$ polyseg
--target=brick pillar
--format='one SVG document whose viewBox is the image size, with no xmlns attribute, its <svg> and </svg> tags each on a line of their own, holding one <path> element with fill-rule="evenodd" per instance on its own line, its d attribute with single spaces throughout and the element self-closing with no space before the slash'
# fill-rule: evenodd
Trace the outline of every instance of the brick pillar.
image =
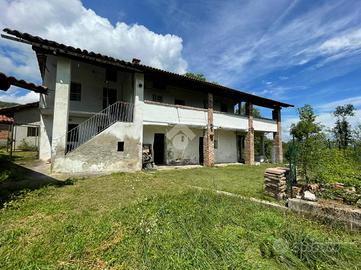
<svg viewBox="0 0 361 270">
<path fill-rule="evenodd" d="M 275 162 L 278 163 L 282 163 L 283 161 L 283 156 L 282 137 L 281 118 L 281 108 L 277 108 L 273 110 L 272 115 L 273 120 L 275 120 L 277 124 L 277 132 L 274 132 L 273 135 L 273 143 L 275 154 Z"/>
<path fill-rule="evenodd" d="M 246 114 L 248 117 L 248 131 L 245 140 L 245 163 L 251 165 L 255 164 L 254 163 L 254 137 L 253 118 L 253 105 L 249 102 L 246 103 L 245 111 L 246 109 Z"/>
<path fill-rule="evenodd" d="M 208 116 L 207 131 L 206 129 L 204 140 L 204 166 L 210 167 L 214 166 L 214 138 L 213 117 L 213 94 L 209 93 L 208 94 L 208 113 L 207 111 Z"/>
</svg>

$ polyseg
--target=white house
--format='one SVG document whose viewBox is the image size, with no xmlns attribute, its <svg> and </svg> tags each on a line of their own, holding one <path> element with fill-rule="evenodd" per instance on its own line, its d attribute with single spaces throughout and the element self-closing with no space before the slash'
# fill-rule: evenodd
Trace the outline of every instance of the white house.
<svg viewBox="0 0 361 270">
<path fill-rule="evenodd" d="M 39 131 L 40 119 L 39 102 L 35 102 L 22 105 L 19 105 L 6 108 L 0 109 L 0 115 L 5 115 L 13 118 L 12 128 L 10 133 L 6 135 L 10 137 L 12 132 L 13 145 L 12 143 L 13 150 L 37 149 L 39 145 Z M 6 129 L 9 130 L 8 126 Z"/>
<path fill-rule="evenodd" d="M 276 162 L 282 162 L 281 109 L 292 105 L 243 92 L 220 85 L 189 78 L 181 75 L 143 65 L 136 59 L 129 62 L 71 47 L 14 30 L 4 29 L 4 37 L 31 45 L 36 54 L 44 86 L 48 88 L 48 95 L 40 94 L 40 160 L 51 160 L 53 172 L 91 173 L 141 170 L 142 166 L 142 150 L 145 145 L 151 149 L 155 164 L 203 164 L 209 167 L 216 163 L 244 162 L 252 165 L 255 160 L 254 139 L 256 135 L 262 137 L 266 133 L 272 133 L 274 140 L 274 156 Z M 272 119 L 257 119 L 252 116 L 253 105 L 272 109 Z M 245 108 L 244 113 L 239 108 Z"/>
</svg>

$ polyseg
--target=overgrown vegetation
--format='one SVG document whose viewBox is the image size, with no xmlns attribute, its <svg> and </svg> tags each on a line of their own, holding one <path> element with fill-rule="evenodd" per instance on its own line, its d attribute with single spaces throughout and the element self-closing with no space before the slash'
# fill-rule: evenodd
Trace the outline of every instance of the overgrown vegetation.
<svg viewBox="0 0 361 270">
<path fill-rule="evenodd" d="M 327 190 L 323 193 L 326 197 L 331 198 L 330 194 L 337 194 L 347 202 L 351 203 L 356 203 L 361 191 L 361 126 L 357 126 L 353 131 L 348 119 L 354 115 L 354 107 L 351 105 L 338 106 L 333 114 L 336 118 L 335 126 L 329 134 L 320 123 L 316 123 L 316 115 L 310 105 L 306 105 L 299 109 L 299 113 L 300 121 L 291 127 L 291 133 L 293 140 L 288 143 L 288 147 L 293 147 L 296 153 L 297 167 L 300 178 L 307 183 L 319 183 L 328 188 L 330 183 L 342 183 L 347 187 L 352 186 L 356 188 L 353 195 L 346 194 L 347 192 L 341 196 L 340 191 Z"/>
<path fill-rule="evenodd" d="M 15 106 L 20 104 L 16 103 L 4 102 L 0 101 L 0 108 L 5 108 Z"/>
<path fill-rule="evenodd" d="M 190 185 L 216 188 L 248 195 L 258 194 L 262 189 L 264 167 L 232 166 L 223 168 L 201 168 L 186 170 L 180 170 L 115 174 L 96 178 L 80 180 L 62 188 L 48 187 L 24 194 L 20 199 L 10 202 L 0 211 L 0 264 L 3 269 L 183 269 L 361 269 L 361 239 L 359 234 L 344 232 L 336 226 L 332 227 L 322 223 L 308 220 L 293 214 L 286 214 L 251 202 L 207 192 L 195 191 Z"/>
<path fill-rule="evenodd" d="M 28 142 L 24 139 L 23 139 L 20 144 L 18 148 L 23 151 L 35 151 L 37 150 L 37 146 L 35 146 L 35 145 Z"/>
</svg>

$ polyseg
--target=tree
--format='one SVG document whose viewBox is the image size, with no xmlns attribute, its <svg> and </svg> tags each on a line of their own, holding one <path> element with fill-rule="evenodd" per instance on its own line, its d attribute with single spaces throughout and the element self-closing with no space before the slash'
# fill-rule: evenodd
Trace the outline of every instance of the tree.
<svg viewBox="0 0 361 270">
<path fill-rule="evenodd" d="M 296 124 L 292 124 L 290 132 L 295 139 L 297 147 L 297 164 L 300 169 L 300 173 L 308 183 L 310 177 L 310 172 L 314 166 L 317 166 L 318 156 L 323 145 L 324 140 L 323 135 L 321 132 L 322 129 L 320 124 L 316 122 L 316 116 L 313 109 L 310 105 L 304 105 L 303 107 L 298 109 L 299 117 L 300 121 Z"/>
<path fill-rule="evenodd" d="M 294 123 L 291 127 L 291 135 L 293 135 L 296 139 L 301 141 L 303 140 L 307 140 L 310 136 L 314 134 L 318 134 L 321 130 L 321 125 L 315 122 L 316 118 L 316 116 L 314 112 L 312 107 L 307 104 L 302 107 L 298 109 L 299 116 L 300 120 L 295 126 Z"/>
<path fill-rule="evenodd" d="M 355 108 L 352 104 L 348 104 L 341 106 L 337 106 L 336 109 L 333 114 L 337 119 L 335 126 L 333 130 L 336 141 L 339 148 L 340 149 L 346 149 L 351 141 L 352 139 L 352 134 L 351 127 L 349 123 L 347 118 L 351 116 L 354 116 L 354 112 Z"/>
<path fill-rule="evenodd" d="M 184 74 L 184 76 L 194 79 L 202 81 L 207 81 L 206 76 L 205 78 L 204 74 L 200 73 L 196 73 L 188 72 Z"/>
</svg>

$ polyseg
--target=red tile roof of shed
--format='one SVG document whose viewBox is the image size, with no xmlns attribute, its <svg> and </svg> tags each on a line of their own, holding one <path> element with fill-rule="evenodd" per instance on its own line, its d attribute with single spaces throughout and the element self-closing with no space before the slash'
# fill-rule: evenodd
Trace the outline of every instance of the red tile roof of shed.
<svg viewBox="0 0 361 270">
<path fill-rule="evenodd" d="M 14 121 L 14 119 L 5 115 L 0 115 L 0 124 L 12 124 Z"/>
</svg>

